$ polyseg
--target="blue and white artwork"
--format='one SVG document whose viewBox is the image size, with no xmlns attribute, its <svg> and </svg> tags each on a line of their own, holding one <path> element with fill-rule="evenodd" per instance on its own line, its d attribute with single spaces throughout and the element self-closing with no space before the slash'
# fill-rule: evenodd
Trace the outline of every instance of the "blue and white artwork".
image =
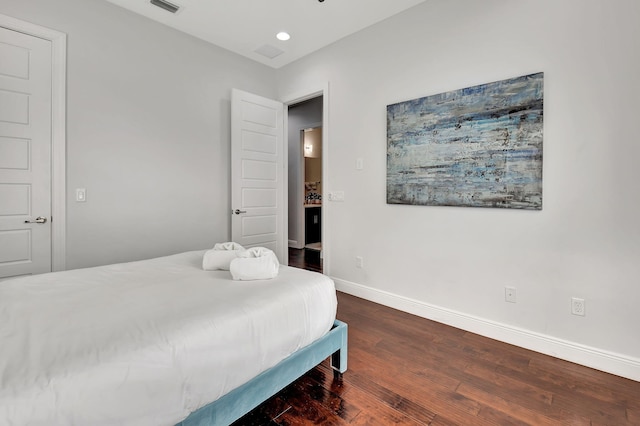
<svg viewBox="0 0 640 426">
<path fill-rule="evenodd" d="M 537 73 L 403 102 L 387 106 L 387 203 L 436 206 L 495 207 L 517 209 L 542 210 L 543 96 L 543 73 Z"/>
</svg>

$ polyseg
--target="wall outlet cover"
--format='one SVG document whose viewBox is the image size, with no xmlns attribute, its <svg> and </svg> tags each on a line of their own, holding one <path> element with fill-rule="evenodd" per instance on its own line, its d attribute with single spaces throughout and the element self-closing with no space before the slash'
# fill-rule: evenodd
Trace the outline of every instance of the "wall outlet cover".
<svg viewBox="0 0 640 426">
<path fill-rule="evenodd" d="M 571 311 L 572 315 L 585 316 L 585 300 L 580 298 L 573 297 L 571 300 Z"/>
</svg>

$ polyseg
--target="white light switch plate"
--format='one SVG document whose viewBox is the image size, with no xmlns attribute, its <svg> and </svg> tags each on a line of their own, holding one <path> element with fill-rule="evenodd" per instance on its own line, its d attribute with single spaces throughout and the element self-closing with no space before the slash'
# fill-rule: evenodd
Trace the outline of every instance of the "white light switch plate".
<svg viewBox="0 0 640 426">
<path fill-rule="evenodd" d="M 77 188 L 76 191 L 76 201 L 79 202 L 86 202 L 86 189 L 84 188 Z"/>
<path fill-rule="evenodd" d="M 339 202 L 343 202 L 345 198 L 344 191 L 331 191 L 329 194 L 329 199 L 330 201 Z"/>
</svg>

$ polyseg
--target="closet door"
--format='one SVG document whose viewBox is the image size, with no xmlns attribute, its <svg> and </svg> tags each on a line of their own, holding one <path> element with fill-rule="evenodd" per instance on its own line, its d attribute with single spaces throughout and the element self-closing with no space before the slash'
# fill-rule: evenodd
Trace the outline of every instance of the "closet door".
<svg viewBox="0 0 640 426">
<path fill-rule="evenodd" d="M 0 27 L 0 270 L 0 278 L 41 273 L 51 271 L 51 92 L 52 47 L 50 41 Z"/>
</svg>

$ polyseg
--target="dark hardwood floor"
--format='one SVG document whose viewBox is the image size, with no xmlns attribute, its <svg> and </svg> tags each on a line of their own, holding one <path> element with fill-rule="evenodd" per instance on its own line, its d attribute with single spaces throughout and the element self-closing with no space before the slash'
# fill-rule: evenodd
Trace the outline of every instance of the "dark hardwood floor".
<svg viewBox="0 0 640 426">
<path fill-rule="evenodd" d="M 308 249 L 299 249 L 289 248 L 289 266 L 300 268 L 317 272 L 322 272 L 322 259 L 320 255 L 320 251 L 316 250 Z"/>
<path fill-rule="evenodd" d="M 640 383 L 591 369 L 493 340 L 379 305 L 339 292 L 338 318 L 349 324 L 349 370 L 340 378 L 335 378 L 327 362 L 321 364 L 234 424 L 245 425 L 442 425 L 640 425 Z"/>
</svg>

